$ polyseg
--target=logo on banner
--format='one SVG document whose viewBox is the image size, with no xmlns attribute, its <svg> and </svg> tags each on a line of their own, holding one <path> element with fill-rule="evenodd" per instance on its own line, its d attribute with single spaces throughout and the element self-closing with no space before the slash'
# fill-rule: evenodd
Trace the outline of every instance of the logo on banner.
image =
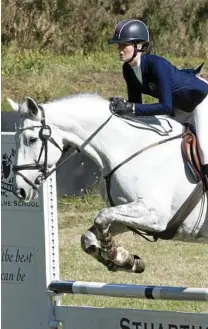
<svg viewBox="0 0 208 329">
<path fill-rule="evenodd" d="M 13 169 L 12 171 L 13 164 L 13 160 L 15 156 L 16 152 L 13 148 L 12 148 L 10 153 L 3 153 L 1 165 L 1 196 L 8 197 L 8 192 L 12 192 L 13 176 Z"/>
<path fill-rule="evenodd" d="M 1 209 L 6 211 L 10 211 L 17 210 L 27 209 L 30 211 L 38 211 L 36 210 L 42 211 L 42 204 L 40 204 L 40 200 L 31 200 L 30 202 L 26 202 L 22 201 L 16 197 L 13 193 L 13 185 L 14 179 L 13 164 L 15 163 L 16 151 L 15 147 L 11 147 L 11 144 L 6 144 L 6 147 L 2 150 L 1 169 Z"/>
</svg>

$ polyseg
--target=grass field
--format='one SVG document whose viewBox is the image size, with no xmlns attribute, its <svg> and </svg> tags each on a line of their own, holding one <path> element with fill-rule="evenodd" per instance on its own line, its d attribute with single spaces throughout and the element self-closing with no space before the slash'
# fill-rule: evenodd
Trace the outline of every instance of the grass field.
<svg viewBox="0 0 208 329">
<path fill-rule="evenodd" d="M 149 243 L 130 233 L 117 237 L 117 241 L 134 253 L 140 255 L 146 263 L 146 271 L 140 275 L 136 274 L 114 273 L 109 272 L 92 258 L 84 253 L 80 247 L 80 237 L 92 224 L 96 214 L 104 205 L 98 195 L 87 193 L 82 197 L 61 198 L 58 202 L 59 220 L 60 259 L 61 275 L 62 279 L 123 283 L 190 286 L 201 287 L 208 286 L 208 245 L 204 245 L 173 242 L 165 242 Z M 44 102 L 51 99 L 79 92 L 96 92 L 106 98 L 116 95 L 126 97 L 126 87 L 124 81 L 121 77 L 121 65 L 118 60 L 116 52 L 92 54 L 84 57 L 78 56 L 70 57 L 30 52 L 20 53 L 12 53 L 3 48 L 2 57 L 2 110 L 10 110 L 6 101 L 7 97 L 17 100 L 21 100 L 26 96 L 32 97 L 39 102 Z M 204 312 L 208 310 L 208 306 L 204 303 L 195 303 L 167 302 L 111 298 L 88 296 L 68 296 L 63 298 L 63 303 L 74 305 L 88 305 L 110 307 L 142 308 Z M 197 67 L 205 59 L 193 58 L 172 58 L 166 57 L 179 67 Z M 203 73 L 208 76 L 208 63 L 206 59 Z M 149 101 L 148 96 L 143 101 Z"/>
<path fill-rule="evenodd" d="M 58 203 L 59 217 L 59 233 L 60 259 L 61 279 L 92 281 L 115 283 L 124 283 L 143 284 L 164 285 L 198 287 L 208 287 L 208 245 L 173 242 L 166 242 L 160 241 L 156 243 L 150 243 L 131 233 L 126 233 L 116 237 L 116 241 L 142 257 L 146 264 L 146 271 L 142 274 L 129 274 L 121 272 L 112 273 L 107 271 L 104 267 L 82 251 L 80 247 L 80 235 L 90 227 L 94 218 L 97 213 L 104 205 L 99 196 L 95 194 L 86 194 L 81 197 L 61 198 Z M 204 312 L 208 311 L 208 303 L 185 302 L 157 301 L 111 298 L 92 296 L 73 295 L 71 296 L 62 297 L 62 303 L 70 305 L 88 305 L 104 307 L 117 307 L 158 310 L 157 309 L 200 312 Z"/>
<path fill-rule="evenodd" d="M 2 110 L 11 110 L 5 98 L 9 97 L 15 100 L 22 100 L 26 96 L 32 97 L 39 102 L 44 102 L 55 98 L 69 95 L 75 93 L 88 92 L 97 93 L 106 98 L 117 95 L 117 96 L 126 97 L 126 87 L 124 79 L 122 79 L 121 64 L 118 58 L 117 51 L 93 53 L 87 56 L 67 56 L 47 54 L 43 54 L 32 52 L 16 53 L 8 52 L 3 48 L 2 55 Z M 195 68 L 204 62 L 203 74 L 208 77 L 208 59 L 187 57 L 179 58 L 172 58 L 166 55 L 166 58 L 179 68 Z M 149 97 L 144 97 L 143 101 L 147 102 L 152 99 Z"/>
</svg>

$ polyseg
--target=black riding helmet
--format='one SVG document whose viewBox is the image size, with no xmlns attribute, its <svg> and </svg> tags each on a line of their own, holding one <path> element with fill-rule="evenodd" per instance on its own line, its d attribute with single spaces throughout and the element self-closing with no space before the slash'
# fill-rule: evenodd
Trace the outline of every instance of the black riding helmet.
<svg viewBox="0 0 208 329">
<path fill-rule="evenodd" d="M 149 44 L 149 32 L 147 27 L 142 21 L 134 19 L 130 20 L 123 20 L 119 22 L 116 26 L 113 38 L 108 41 L 109 44 L 122 44 L 131 42 L 131 41 L 135 43 L 142 42 Z"/>
<path fill-rule="evenodd" d="M 128 62 L 130 63 L 136 56 L 138 52 L 142 52 L 146 50 L 148 48 L 149 44 L 149 32 L 147 27 L 142 21 L 134 19 L 130 20 L 123 20 L 119 22 L 116 26 L 113 38 L 109 40 L 108 41 L 109 44 L 122 44 L 131 43 L 131 41 L 134 45 L 134 53 L 132 57 Z M 139 43 L 142 42 L 142 46 L 141 50 L 137 50 L 137 44 Z"/>
</svg>

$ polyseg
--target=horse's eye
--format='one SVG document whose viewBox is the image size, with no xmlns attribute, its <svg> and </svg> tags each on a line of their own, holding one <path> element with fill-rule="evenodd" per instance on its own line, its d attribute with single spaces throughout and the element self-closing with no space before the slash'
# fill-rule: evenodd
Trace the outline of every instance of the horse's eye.
<svg viewBox="0 0 208 329">
<path fill-rule="evenodd" d="M 37 140 L 37 138 L 33 137 L 32 136 L 29 140 L 29 144 L 34 144 Z"/>
</svg>

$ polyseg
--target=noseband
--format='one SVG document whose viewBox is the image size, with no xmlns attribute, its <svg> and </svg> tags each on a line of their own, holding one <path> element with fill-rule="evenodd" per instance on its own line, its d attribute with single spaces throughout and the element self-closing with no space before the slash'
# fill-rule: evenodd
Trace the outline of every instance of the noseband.
<svg viewBox="0 0 208 329">
<path fill-rule="evenodd" d="M 15 165 L 14 164 L 13 169 L 14 173 L 22 177 L 34 190 L 38 191 L 38 188 L 35 184 L 41 184 L 44 181 L 56 170 L 56 168 L 51 170 L 50 172 L 48 169 L 48 143 L 49 141 L 58 148 L 63 154 L 63 150 L 51 136 L 51 130 L 50 126 L 46 125 L 45 118 L 45 113 L 43 107 L 39 105 L 40 106 L 38 106 L 41 111 L 42 115 L 41 126 L 36 126 L 25 128 L 24 130 L 32 128 L 40 128 L 39 135 L 40 141 L 41 139 L 42 144 L 40 152 L 38 159 L 38 161 L 33 164 Z M 33 183 L 25 176 L 20 172 L 23 170 L 37 170 L 41 173 L 36 179 L 35 183 Z M 41 165 L 40 161 L 43 151 L 44 150 L 45 150 L 44 155 L 44 161 Z"/>
</svg>

